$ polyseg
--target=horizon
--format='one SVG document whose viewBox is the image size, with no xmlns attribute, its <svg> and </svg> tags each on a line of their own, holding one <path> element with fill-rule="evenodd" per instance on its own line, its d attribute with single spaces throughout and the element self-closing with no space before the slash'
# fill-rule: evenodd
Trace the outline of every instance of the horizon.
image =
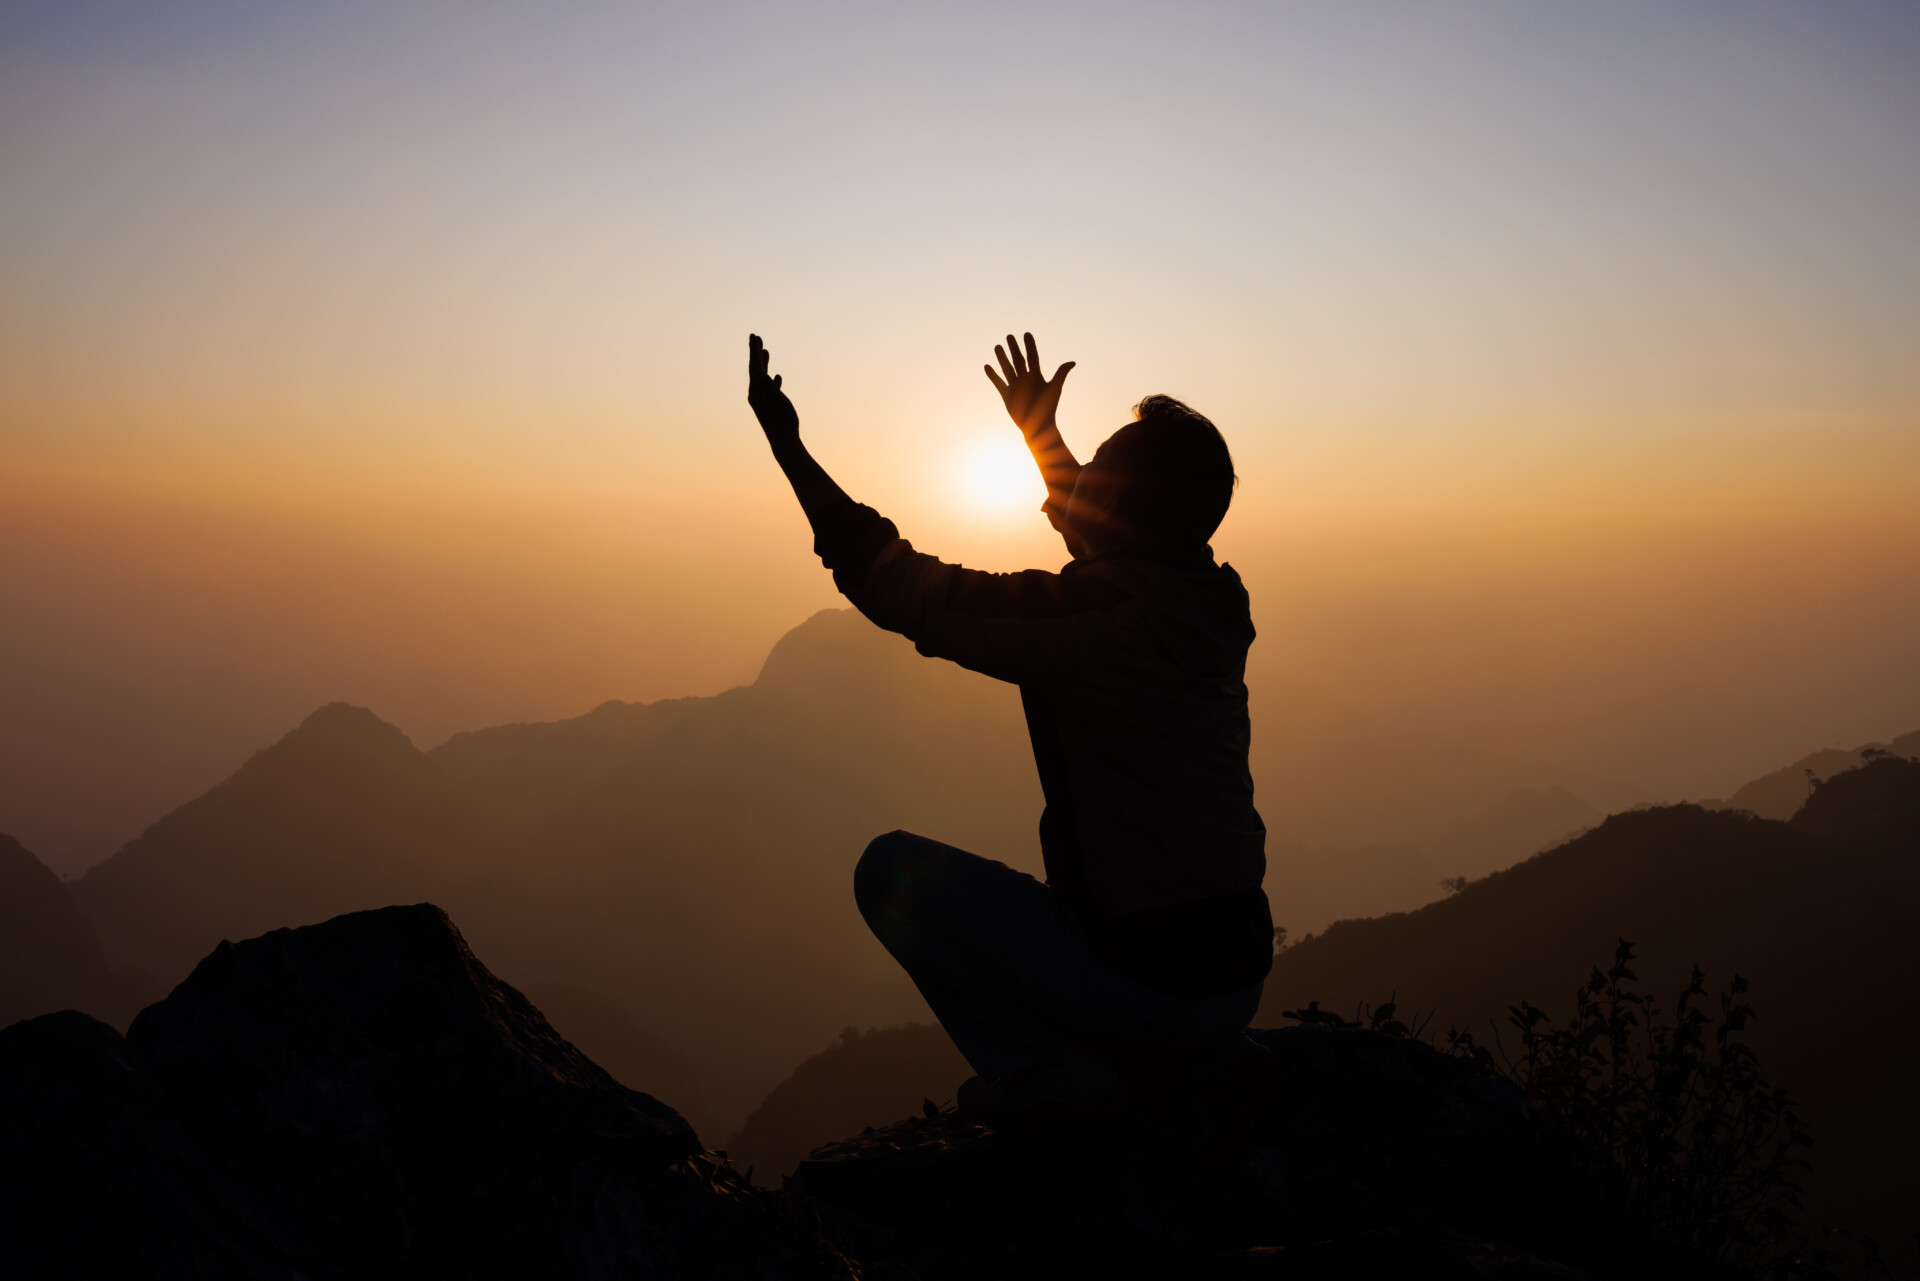
<svg viewBox="0 0 1920 1281">
<path fill-rule="evenodd" d="M 829 606 L 783 634 L 750 679 L 711 694 L 681 696 L 643 702 L 609 699 L 572 714 L 543 721 L 511 721 L 456 730 L 440 741 L 421 743 L 376 709 L 336 699 L 315 707 L 246 752 L 232 771 L 214 782 L 225 783 L 251 760 L 281 746 L 320 715 L 338 707 L 369 714 L 377 724 L 397 731 L 412 750 L 429 757 L 460 739 L 489 731 L 536 729 L 582 720 L 612 709 L 644 711 L 656 703 L 704 703 L 717 706 L 718 695 L 762 687 L 780 644 L 805 637 L 800 652 L 819 643 L 816 635 L 830 618 L 844 618 L 864 632 L 855 609 Z M 1484 821 L 1521 795 L 1543 791 L 1559 794 L 1564 801 L 1590 804 L 1588 797 L 1567 790 L 1565 778 L 1539 773 L 1539 767 L 1511 759 L 1493 762 L 1489 778 L 1466 781 L 1462 789 L 1468 799 L 1432 814 L 1416 808 L 1386 829 L 1402 836 L 1413 832 L 1415 845 L 1448 838 L 1448 830 Z M 1312 872 L 1329 857 L 1377 856 L 1394 842 L 1379 829 L 1345 830 L 1337 820 L 1329 827 L 1325 814 L 1315 814 L 1301 831 L 1277 831 L 1271 853 L 1283 861 L 1307 859 L 1303 866 L 1272 869 L 1283 881 L 1288 873 Z M 1596 819 L 1645 808 L 1692 803 L 1724 808 L 1741 788 L 1823 754 L 1850 756 L 1920 734 L 1920 728 L 1894 729 L 1855 743 L 1810 745 L 1789 760 L 1781 760 L 1709 795 L 1646 797 L 1601 805 L 1593 811 Z M 155 824 L 211 794 L 213 785 L 158 812 L 107 854 L 82 866 L 66 870 L 32 850 L 70 883 L 151 833 Z M 1362 722 L 1345 725 L 1341 736 L 1285 745 L 1280 754 L 1286 764 L 1298 764 L 1293 758 L 1304 749 L 1345 750 L 1374 728 Z M 834 657 L 844 660 L 852 650 L 842 641 L 829 641 L 833 654 L 828 667 L 807 671 L 806 662 L 818 662 L 819 653 L 801 659 L 801 685 L 809 678 L 827 685 L 847 679 L 830 667 Z M 1523 853 L 1518 861 L 1556 847 L 1594 826 L 1582 824 L 1552 833 L 1552 839 Z M 1338 704 L 1313 709 L 1323 723 L 1327 717 L 1352 721 L 1359 719 L 1351 707 Z M 1401 910 L 1446 896 L 1452 888 L 1436 880 L 1416 902 L 1408 900 Z M 960 686 L 977 692 L 994 690 L 994 684 L 969 673 L 956 673 Z M 1508 860 L 1497 858 L 1472 868 L 1469 879 L 1505 868 Z M 1414 752 L 1451 748 L 1459 752 L 1463 745 L 1436 741 L 1414 744 Z M 1386 890 L 1389 901 L 1408 892 L 1404 882 Z M 1310 916 L 1303 925 L 1308 934 L 1328 923 Z M 780 685 L 793 686 L 796 678 L 790 660 Z M 1030 850 L 1011 853 L 1016 864 L 1030 861 Z M 1267 769 L 1277 768 L 1274 748 L 1267 748 Z M 899 645 L 876 630 L 867 634 L 885 644 Z M 1256 776 L 1261 774 L 1261 752 L 1255 750 Z M 1444 856 L 1445 851 L 1428 848 L 1425 853 Z M 1295 927 L 1291 932 L 1297 938 L 1304 930 Z M 1431 782 L 1423 777 L 1414 786 Z"/>
</svg>

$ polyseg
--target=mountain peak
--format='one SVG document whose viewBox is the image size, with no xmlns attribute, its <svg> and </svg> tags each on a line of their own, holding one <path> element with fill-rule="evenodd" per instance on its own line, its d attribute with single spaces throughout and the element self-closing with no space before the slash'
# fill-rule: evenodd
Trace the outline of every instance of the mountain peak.
<svg viewBox="0 0 1920 1281">
<path fill-rule="evenodd" d="M 337 744 L 358 744 L 402 747 L 409 752 L 414 750 L 411 740 L 397 727 L 385 721 L 369 709 L 337 700 L 326 704 L 311 713 L 276 746 L 299 740 L 306 740 Z"/>
<path fill-rule="evenodd" d="M 309 778 L 316 767 L 330 769 L 339 780 L 410 773 L 426 768 L 425 758 L 404 732 L 367 709 L 336 700 L 317 709 L 276 742 L 255 752 L 220 788 L 299 775 Z"/>
<path fill-rule="evenodd" d="M 876 671 L 914 661 L 907 640 L 881 630 L 853 609 L 823 609 L 781 637 L 771 650 L 753 686 L 762 689 L 817 691 L 871 688 Z"/>
<path fill-rule="evenodd" d="M 224 782 L 168 814 L 75 884 L 76 896 L 98 924 L 111 954 L 147 967 L 164 986 L 171 986 L 214 941 L 416 895 L 443 883 L 464 850 L 468 830 L 436 767 L 402 732 L 366 709 L 335 701 L 315 711 L 277 742 L 256 752 Z"/>
</svg>

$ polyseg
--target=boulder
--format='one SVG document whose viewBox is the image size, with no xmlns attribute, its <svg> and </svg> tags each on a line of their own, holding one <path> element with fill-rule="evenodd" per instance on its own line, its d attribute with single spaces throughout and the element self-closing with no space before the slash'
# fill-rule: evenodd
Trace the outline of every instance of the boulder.
<svg viewBox="0 0 1920 1281">
<path fill-rule="evenodd" d="M 113 1028 L 73 1010 L 28 1019 L 0 1030 L 0 1244 L 0 1274 L 24 1277 L 148 1276 L 160 1281 L 292 1275 L 297 1269 L 316 1279 L 341 1275 L 330 1267 L 304 1267 L 268 1208 L 240 1182 L 215 1166 L 155 1099 L 135 1070 L 125 1042 Z"/>
<path fill-rule="evenodd" d="M 556 1033 L 522 995 L 487 971 L 440 909 L 424 904 L 363 912 L 216 948 L 168 998 L 140 1013 L 125 1040 L 80 1015 L 54 1015 L 6 1031 L 0 1168 L 25 1185 L 0 1197 L 0 1238 L 33 1275 L 116 1275 L 650 1277 L 804 1277 L 846 1274 L 842 1266 L 731 1170 L 701 1158 L 697 1136 L 671 1107 L 621 1085 Z"/>
<path fill-rule="evenodd" d="M 910 1119 L 816 1150 L 787 1182 L 786 1194 L 812 1205 L 825 1232 L 841 1249 L 880 1268 L 924 1278 L 1106 1276 L 1222 1278 L 1416 1276 L 1567 1278 L 1588 1275 L 1556 1257 L 1540 1228 L 1553 1222 L 1528 1107 L 1510 1082 L 1415 1039 L 1362 1028 L 1309 1025 L 1251 1034 L 1270 1054 L 1256 1150 L 1242 1161 L 1170 1154 L 1124 1124 L 1085 1130 L 996 1131 L 945 1111 Z"/>
</svg>

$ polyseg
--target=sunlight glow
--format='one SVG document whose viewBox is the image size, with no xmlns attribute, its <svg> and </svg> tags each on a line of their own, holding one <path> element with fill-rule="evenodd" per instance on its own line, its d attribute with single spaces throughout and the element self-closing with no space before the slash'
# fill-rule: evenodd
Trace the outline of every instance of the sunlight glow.
<svg viewBox="0 0 1920 1281">
<path fill-rule="evenodd" d="M 1014 434 L 979 439 L 971 444 L 960 458 L 956 474 L 961 497 L 969 508 L 979 512 L 1006 514 L 1037 509 L 1044 497 L 1044 489 L 1031 455 Z"/>
</svg>

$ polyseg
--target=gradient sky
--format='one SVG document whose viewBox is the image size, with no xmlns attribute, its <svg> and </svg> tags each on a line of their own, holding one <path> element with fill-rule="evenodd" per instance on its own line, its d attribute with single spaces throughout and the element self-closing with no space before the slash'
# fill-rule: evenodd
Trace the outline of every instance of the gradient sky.
<svg viewBox="0 0 1920 1281">
<path fill-rule="evenodd" d="M 100 856 L 330 697 L 369 704 L 428 745 L 459 729 L 749 680 L 773 638 L 834 598 L 742 402 L 745 333 L 765 334 L 821 461 L 933 551 L 996 569 L 1060 559 L 1028 505 L 981 503 L 966 481 L 1008 434 L 979 366 L 1008 328 L 1033 328 L 1047 360 L 1077 359 L 1062 417 L 1070 442 L 1089 449 L 1148 391 L 1181 394 L 1219 421 L 1244 482 L 1219 546 L 1256 588 L 1260 670 L 1320 684 L 1367 714 L 1565 763 L 1605 805 L 1657 788 L 1716 790 L 1806 749 L 1920 727 L 1920 5 L 727 5 L 6 4 L 0 11 L 0 641 L 0 824 L 67 871 Z"/>
</svg>

